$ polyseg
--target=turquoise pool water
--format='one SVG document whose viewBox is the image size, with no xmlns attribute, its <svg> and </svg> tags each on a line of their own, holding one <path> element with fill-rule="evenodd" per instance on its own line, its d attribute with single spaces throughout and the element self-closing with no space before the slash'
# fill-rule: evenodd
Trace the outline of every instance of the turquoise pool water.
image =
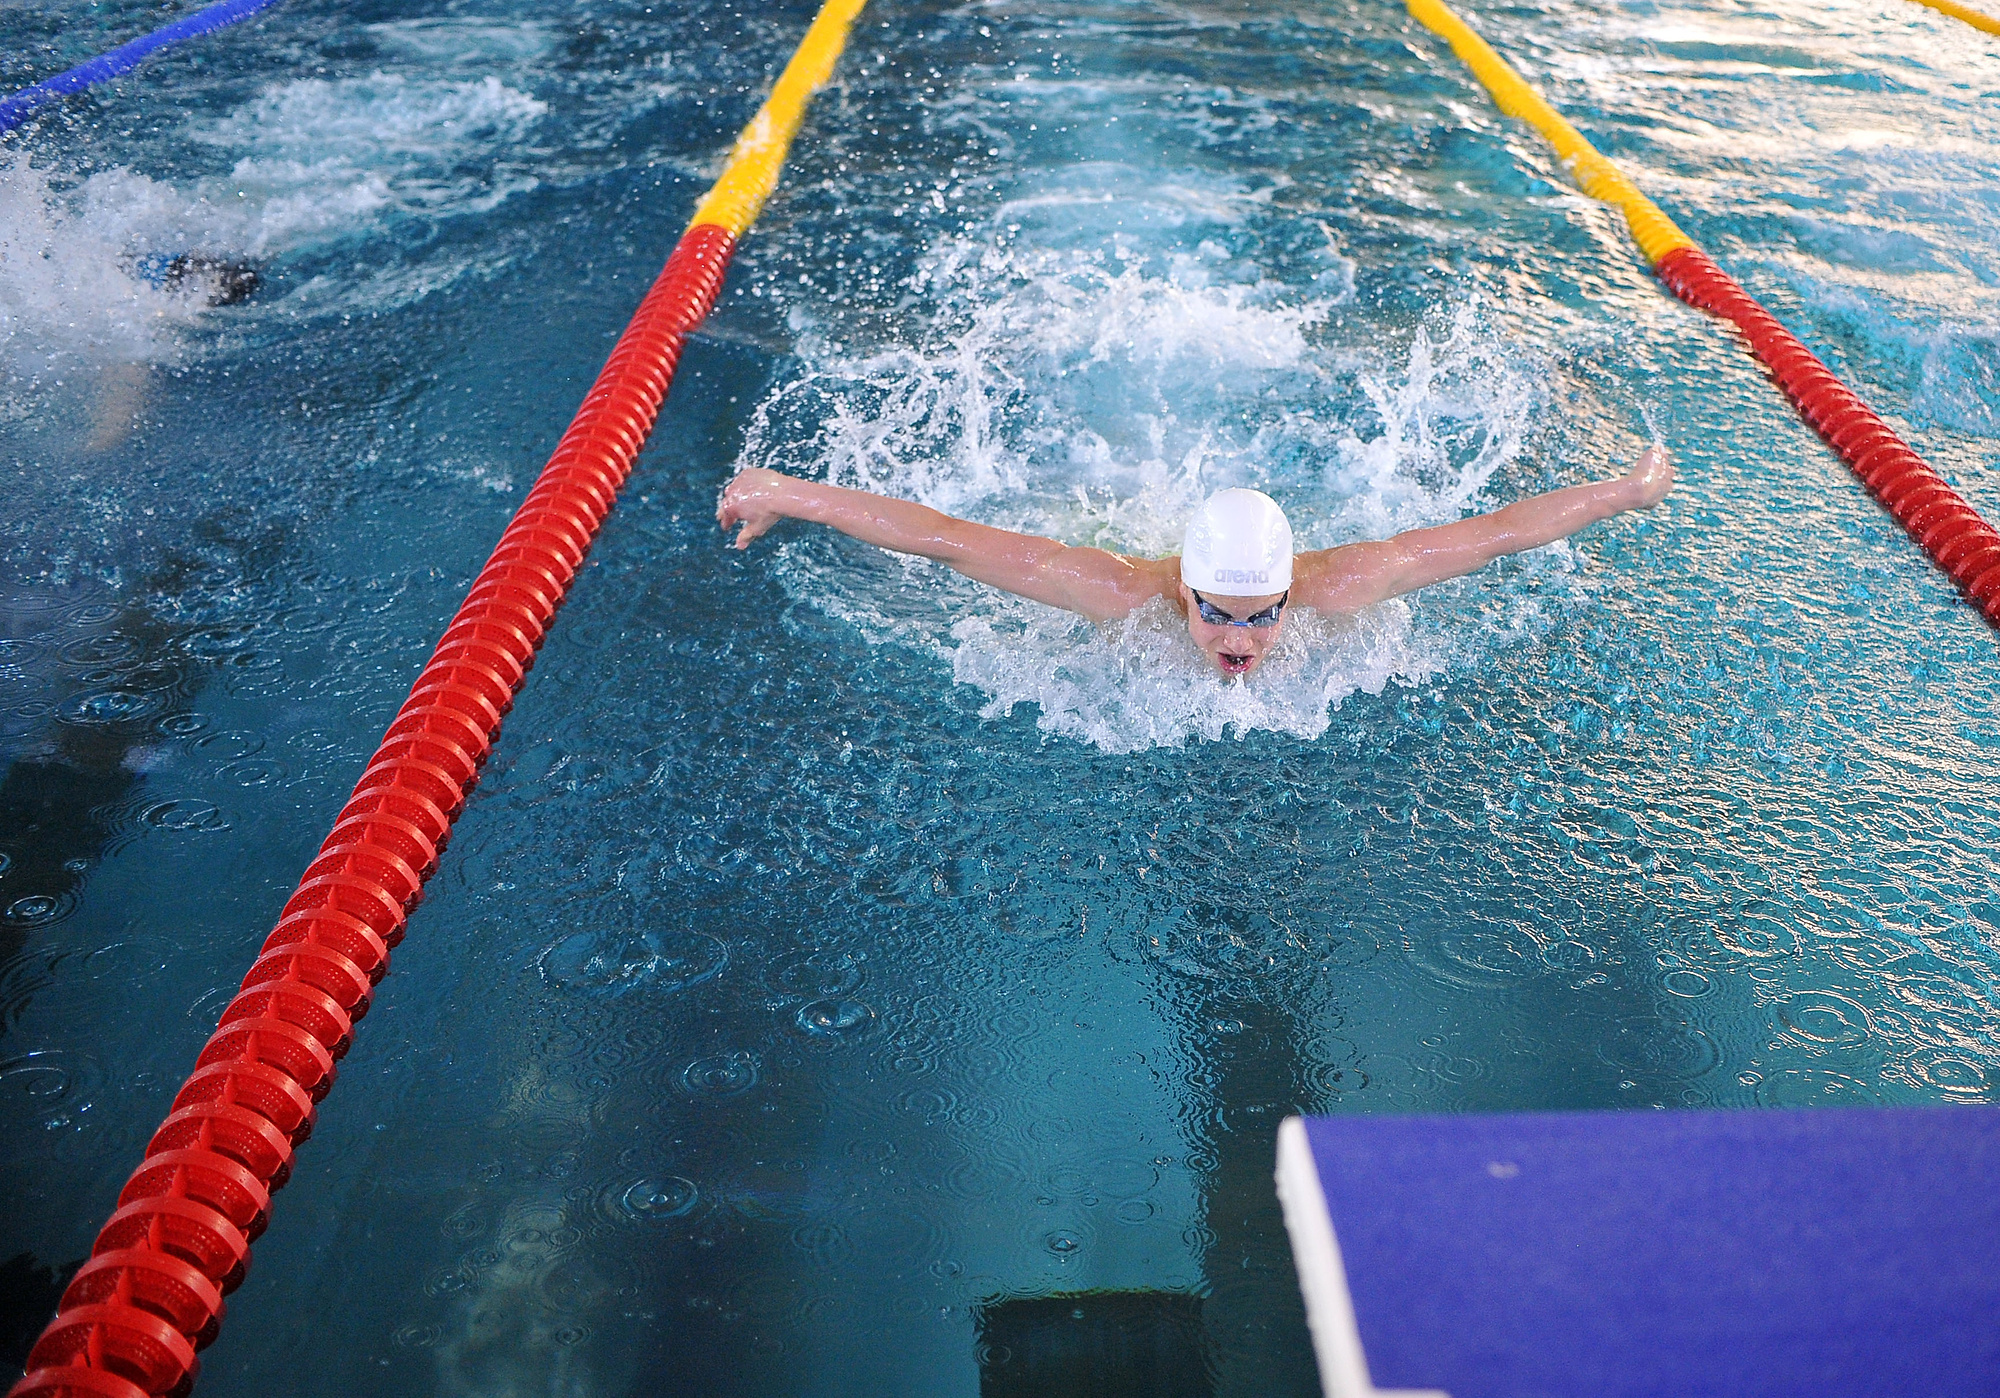
<svg viewBox="0 0 2000 1398">
<path fill-rule="evenodd" d="M 1716 326 L 1657 289 L 1624 237 L 1394 4 L 996 3 L 871 6 L 534 673 L 209 1353 L 202 1394 L 971 1394 L 1006 1362 L 978 1327 L 1003 1301 L 1095 1289 L 1193 1294 L 1220 1394 L 1309 1394 L 1311 1362 L 1268 1172 L 1283 1114 L 1989 1100 L 1999 1065 L 1995 639 Z M 0 147 L 0 1134 L 2 1317 L 24 1350 L 433 641 L 811 10 L 809 6 L 291 3 L 56 111 Z M 1757 8 L 1553 3 L 1469 12 L 1572 119 L 1993 518 L 2000 510 L 2000 49 L 1905 0 Z M 744 557 L 723 551 L 711 504 L 732 469 L 754 463 L 870 484 L 988 520 L 1164 553 L 1192 498 L 1227 483 L 1269 488 L 1315 545 L 1386 533 L 1620 469 L 1656 429 L 1680 455 L 1683 484 L 1664 507 L 1347 622 L 1314 620 L 1253 685 L 1223 686 L 1152 616 L 1105 636 L 941 574 L 793 528 Z M 151 6 L 66 4 L 0 16 L 0 88 L 26 84 L 160 22 Z M 257 273 L 248 298 L 211 306 L 233 268 Z"/>
</svg>

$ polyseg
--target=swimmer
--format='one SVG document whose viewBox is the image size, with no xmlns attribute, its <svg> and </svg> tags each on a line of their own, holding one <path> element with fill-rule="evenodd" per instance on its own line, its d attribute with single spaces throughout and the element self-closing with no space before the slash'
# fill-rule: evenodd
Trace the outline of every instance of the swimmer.
<svg viewBox="0 0 2000 1398">
<path fill-rule="evenodd" d="M 208 307 L 235 305 L 249 298 L 260 285 L 259 273 L 250 263 L 190 251 L 169 257 L 154 255 L 127 262 L 128 270 L 158 289 L 172 295 L 191 298 Z M 142 420 L 151 382 L 151 367 L 145 362 L 123 361 L 106 364 L 94 379 L 95 394 L 84 450 L 94 454 L 107 453 L 123 445 Z"/>
<path fill-rule="evenodd" d="M 1295 554 L 1290 526 L 1277 502 L 1259 491 L 1229 488 L 1210 496 L 1189 524 L 1181 556 L 1150 559 L 1076 546 L 954 518 L 919 504 L 752 467 L 737 474 L 722 492 L 716 518 L 725 531 L 736 526 L 735 548 L 743 549 L 785 517 L 820 523 L 882 549 L 930 558 L 982 583 L 1101 622 L 1121 619 L 1159 595 L 1184 615 L 1192 641 L 1224 677 L 1244 677 L 1255 671 L 1281 636 L 1289 607 L 1347 613 L 1476 570 L 1496 558 L 1542 547 L 1616 514 L 1656 506 L 1674 483 L 1671 456 L 1656 444 L 1622 477 L 1546 492 L 1486 514 L 1373 541 Z"/>
</svg>

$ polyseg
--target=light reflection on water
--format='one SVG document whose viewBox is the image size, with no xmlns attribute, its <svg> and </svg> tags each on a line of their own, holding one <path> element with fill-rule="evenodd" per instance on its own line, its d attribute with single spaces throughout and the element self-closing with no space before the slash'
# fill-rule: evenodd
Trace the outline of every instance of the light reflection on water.
<svg viewBox="0 0 2000 1398">
<path fill-rule="evenodd" d="M 308 1146 L 202 1379 L 204 1393 L 976 1392 L 976 1306 L 1087 1288 L 1199 1292 L 1222 1393 L 1307 1393 L 1310 1365 L 1270 1186 L 1271 1138 L 1284 1113 L 1987 1100 L 1994 1071 L 1994 642 L 1718 330 L 1652 288 L 1622 234 L 1393 7 L 887 6 L 872 10 L 706 336 L 690 348 L 664 424 L 542 656 Z M 450 15 L 283 10 L 49 122 L 0 175 L 0 233 L 65 255 L 0 261 L 7 491 L 0 912 L 0 1102 L 9 1256 L 76 1259 L 448 613 L 806 11 L 594 6 L 591 17 L 499 1 Z M 1590 134 L 1989 510 L 1996 403 L 1991 57 L 1921 9 L 1751 16 L 1554 4 L 1477 18 Z M 1664 509 L 1340 626 L 1255 693 L 1201 676 L 1157 626 L 1104 638 L 946 578 L 794 530 L 745 558 L 723 553 L 707 510 L 737 463 L 838 473 L 1001 522 L 1160 550 L 1201 488 L 1246 480 L 1280 493 L 1314 543 L 1380 533 L 1606 472 L 1641 444 L 1646 408 L 1681 454 L 1684 485 Z M 214 308 L 146 279 L 147 258 L 188 250 L 257 263 L 257 295 Z M 72 53 L 10 14 L 22 80 Z"/>
</svg>

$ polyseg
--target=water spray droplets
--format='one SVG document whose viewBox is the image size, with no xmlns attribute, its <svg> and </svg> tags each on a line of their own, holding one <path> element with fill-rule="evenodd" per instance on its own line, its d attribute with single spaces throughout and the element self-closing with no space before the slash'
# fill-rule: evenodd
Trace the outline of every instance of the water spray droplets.
<svg viewBox="0 0 2000 1398">
<path fill-rule="evenodd" d="M 951 241 L 937 248 L 918 281 L 938 306 L 929 340 L 855 351 L 808 341 L 806 370 L 759 405 L 738 464 L 787 466 L 1013 529 L 1150 557 L 1176 553 L 1189 510 L 1212 489 L 1247 484 L 1276 492 L 1292 514 L 1302 547 L 1319 547 L 1458 517 L 1524 445 L 1541 400 L 1540 380 L 1519 346 L 1492 331 L 1469 300 L 1396 359 L 1324 345 L 1329 302 L 1286 290 L 1215 242 L 1155 264 L 1137 253 L 1017 253 Z M 1392 602 L 1350 621 L 1295 614 L 1278 652 L 1251 683 L 1226 682 L 1199 658 L 1173 609 L 1156 604 L 1115 627 L 1096 629 L 1047 608 L 969 586 L 916 563 L 853 568 L 851 552 L 812 537 L 781 545 L 787 588 L 882 644 L 913 645 L 951 660 L 953 678 L 989 694 L 982 717 L 1000 719 L 1024 701 L 1040 709 L 1039 727 L 1116 753 L 1269 730 L 1316 738 L 1345 696 L 1432 677 L 1449 655 L 1414 628 L 1408 606 Z"/>
</svg>

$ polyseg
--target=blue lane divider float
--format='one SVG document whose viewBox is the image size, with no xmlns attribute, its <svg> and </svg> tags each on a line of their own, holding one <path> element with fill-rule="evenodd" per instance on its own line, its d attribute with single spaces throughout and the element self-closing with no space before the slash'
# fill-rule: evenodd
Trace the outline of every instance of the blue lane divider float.
<svg viewBox="0 0 2000 1398">
<path fill-rule="evenodd" d="M 222 0 L 0 101 L 0 134 L 10 130 L 44 104 L 129 71 L 159 49 L 224 28 L 276 3 L 280 0 Z"/>
</svg>

